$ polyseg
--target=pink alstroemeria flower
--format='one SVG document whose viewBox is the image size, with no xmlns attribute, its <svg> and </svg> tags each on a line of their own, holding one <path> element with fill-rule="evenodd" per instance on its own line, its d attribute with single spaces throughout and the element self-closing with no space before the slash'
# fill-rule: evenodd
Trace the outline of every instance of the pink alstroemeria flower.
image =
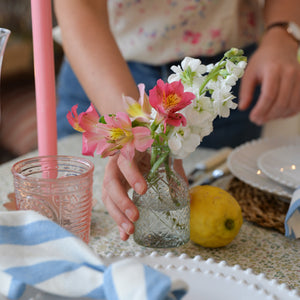
<svg viewBox="0 0 300 300">
<path fill-rule="evenodd" d="M 89 138 L 91 136 L 97 135 L 98 126 L 100 117 L 98 113 L 92 103 L 89 108 L 84 112 L 83 112 L 78 115 L 77 111 L 78 105 L 74 105 L 72 108 L 72 114 L 70 111 L 67 115 L 67 118 L 72 127 L 78 131 L 83 132 L 82 141 L 82 154 L 85 155 L 93 156 L 97 146 L 97 139 Z"/>
<path fill-rule="evenodd" d="M 69 111 L 66 116 L 68 121 L 70 124 L 76 131 L 82 132 L 86 131 L 84 129 L 80 127 L 79 122 L 79 117 L 77 112 L 78 106 L 78 104 L 72 107 L 71 112 Z"/>
<path fill-rule="evenodd" d="M 140 126 L 138 127 L 132 127 L 131 121 L 128 115 L 124 112 L 119 112 L 114 116 L 105 116 L 105 120 L 107 124 L 100 124 L 101 128 L 104 139 L 100 141 L 97 148 L 96 153 L 101 154 L 102 157 L 113 155 L 117 152 L 120 151 L 123 156 L 128 160 L 132 161 L 135 153 L 135 149 L 142 152 L 151 147 L 153 140 L 151 137 L 151 133 L 149 128 Z"/>
<path fill-rule="evenodd" d="M 95 151 L 103 157 L 111 156 L 120 151 L 125 158 L 131 161 L 133 158 L 135 153 L 135 149 L 141 152 L 143 152 L 152 145 L 153 141 L 150 130 L 146 127 L 132 127 L 130 117 L 124 112 L 119 112 L 115 115 L 110 116 L 106 114 L 104 117 L 106 124 L 94 122 L 94 115 L 90 116 L 94 111 L 90 106 L 91 110 L 79 116 L 79 124 L 85 131 L 83 134 L 83 144 L 82 153 L 85 155 L 89 155 L 93 156 Z"/>
<path fill-rule="evenodd" d="M 173 126 L 180 126 L 181 123 L 184 127 L 186 124 L 186 119 L 182 114 L 177 112 L 185 107 L 190 104 L 195 97 L 194 93 L 188 92 L 184 92 L 184 87 L 181 81 L 175 81 L 171 83 L 165 83 L 160 79 L 159 79 L 156 86 L 150 90 L 149 95 L 149 101 L 152 106 L 156 109 L 159 114 L 158 119 L 159 122 L 164 121 L 164 126 L 166 131 L 166 124 L 169 124 Z"/>
<path fill-rule="evenodd" d="M 79 115 L 78 120 L 80 127 L 85 131 L 95 131 L 98 126 L 100 117 L 93 104 L 91 104 L 87 110 Z"/>
<path fill-rule="evenodd" d="M 140 94 L 139 99 L 138 101 L 137 101 L 131 97 L 127 96 L 123 96 L 124 105 L 127 112 L 133 120 L 137 120 L 141 122 L 148 122 L 151 118 L 151 112 L 152 108 L 149 102 L 148 96 L 145 93 L 145 85 L 141 83 L 142 84 L 138 84 L 139 94 Z"/>
<path fill-rule="evenodd" d="M 78 115 L 77 111 L 78 107 L 78 104 L 72 107 L 71 112 L 69 111 L 67 115 L 67 119 L 72 127 L 76 130 L 80 132 L 84 132 L 89 130 L 89 131 L 99 123 L 99 119 L 100 117 L 92 103 L 90 106 L 86 111 L 87 112 L 83 112 Z"/>
</svg>

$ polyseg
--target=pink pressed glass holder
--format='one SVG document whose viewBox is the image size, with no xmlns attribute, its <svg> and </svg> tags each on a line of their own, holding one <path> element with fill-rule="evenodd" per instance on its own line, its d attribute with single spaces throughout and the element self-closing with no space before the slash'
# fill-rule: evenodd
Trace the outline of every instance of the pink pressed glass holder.
<svg viewBox="0 0 300 300">
<path fill-rule="evenodd" d="M 93 183 L 93 173 L 94 167 L 93 163 L 86 159 L 80 157 L 55 155 L 53 156 L 40 156 L 22 160 L 14 164 L 11 170 L 13 175 L 16 204 L 18 210 L 33 210 L 38 212 L 52 220 L 83 240 L 87 243 L 89 243 L 92 205 Z"/>
</svg>

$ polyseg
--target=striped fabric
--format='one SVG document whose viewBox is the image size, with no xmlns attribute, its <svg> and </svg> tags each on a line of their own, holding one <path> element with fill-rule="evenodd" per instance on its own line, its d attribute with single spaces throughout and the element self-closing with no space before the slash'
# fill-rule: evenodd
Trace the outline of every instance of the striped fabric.
<svg viewBox="0 0 300 300">
<path fill-rule="evenodd" d="M 293 194 L 289 208 L 289 209 L 286 215 L 285 222 L 285 234 L 287 237 L 294 238 L 300 238 L 300 185 L 295 191 Z"/>
<path fill-rule="evenodd" d="M 33 211 L 14 211 L 10 212 L 0 212 L 0 293 L 12 300 L 21 297 L 28 285 L 45 292 L 65 297 L 87 297 L 93 299 L 133 300 L 176 299 L 181 299 L 186 290 L 186 285 L 181 281 L 174 282 L 167 276 L 155 270 L 132 259 L 121 260 L 106 267 L 101 259 L 82 241 L 55 223 Z"/>
</svg>

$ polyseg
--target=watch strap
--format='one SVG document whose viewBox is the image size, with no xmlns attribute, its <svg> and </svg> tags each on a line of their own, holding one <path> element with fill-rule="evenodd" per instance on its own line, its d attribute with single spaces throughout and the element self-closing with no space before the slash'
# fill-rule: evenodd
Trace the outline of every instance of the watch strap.
<svg viewBox="0 0 300 300">
<path fill-rule="evenodd" d="M 265 32 L 266 32 L 272 28 L 276 27 L 280 27 L 285 29 L 288 34 L 289 34 L 299 45 L 300 41 L 292 32 L 290 32 L 289 28 L 290 22 L 275 22 L 270 24 L 266 27 Z"/>
<path fill-rule="evenodd" d="M 289 22 L 274 22 L 276 23 L 272 23 L 267 26 L 265 30 L 266 31 L 267 31 L 274 27 L 282 27 L 286 29 L 288 26 Z"/>
</svg>

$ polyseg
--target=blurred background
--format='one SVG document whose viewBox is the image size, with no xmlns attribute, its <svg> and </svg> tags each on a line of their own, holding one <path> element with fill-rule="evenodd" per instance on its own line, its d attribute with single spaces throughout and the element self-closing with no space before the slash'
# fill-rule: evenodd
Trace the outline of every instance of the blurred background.
<svg viewBox="0 0 300 300">
<path fill-rule="evenodd" d="M 37 137 L 35 103 L 33 53 L 31 26 L 31 15 L 30 0 L 0 0 L 0 26 L 11 30 L 11 34 L 7 44 L 3 60 L 2 71 L 0 81 L 1 118 L 0 129 L 0 164 L 37 148 Z M 300 119 L 299 115 L 288 119 L 271 122 L 265 126 L 263 136 L 285 135 L 291 135 L 300 134 Z M 63 55 L 63 51 L 59 44 L 54 42 L 55 68 L 57 74 Z M 53 12 L 53 28 L 56 24 L 55 16 Z"/>
<path fill-rule="evenodd" d="M 0 27 L 6 28 L 12 31 L 8 41 L 4 55 L 1 74 L 0 83 L 1 114 L 0 133 L 0 164 L 13 158 L 26 153 L 37 148 L 37 137 L 36 122 L 35 101 L 34 78 L 33 51 L 31 25 L 31 13 L 30 0 L 0 0 Z M 63 54 L 62 48 L 56 43 L 54 43 L 55 62 L 56 66 L 56 73 L 58 72 Z M 53 20 L 53 27 L 56 23 L 55 16 L 52 12 Z"/>
</svg>

